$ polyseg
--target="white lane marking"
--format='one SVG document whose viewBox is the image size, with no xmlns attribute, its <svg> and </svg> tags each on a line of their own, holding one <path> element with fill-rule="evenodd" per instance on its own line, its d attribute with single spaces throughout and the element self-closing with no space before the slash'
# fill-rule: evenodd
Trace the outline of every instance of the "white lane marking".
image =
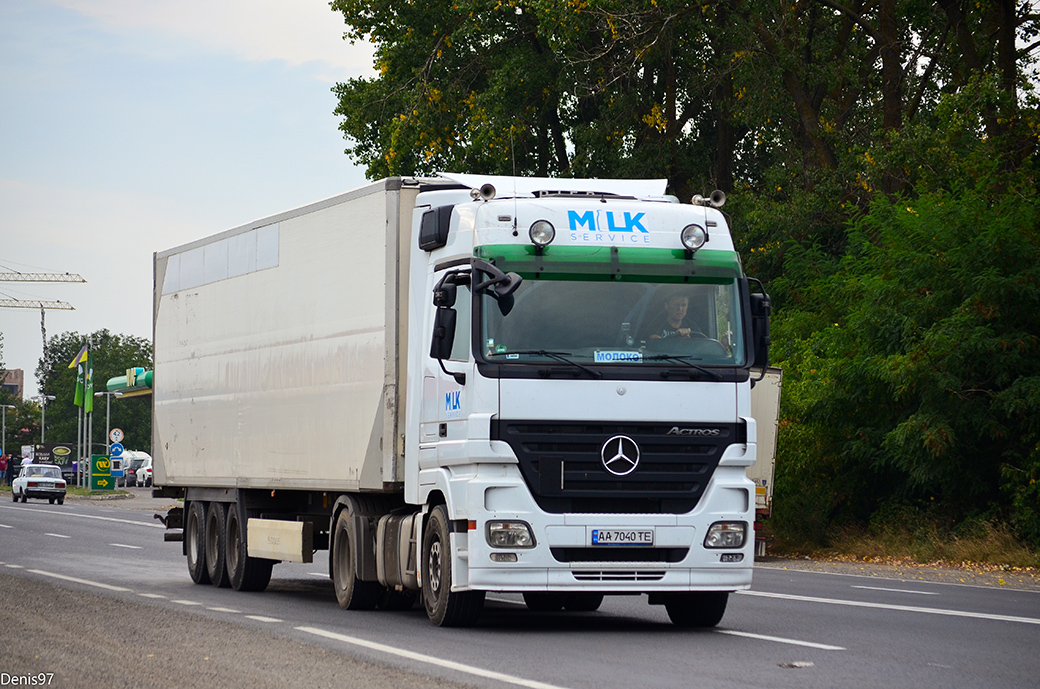
<svg viewBox="0 0 1040 689">
<path fill-rule="evenodd" d="M 715 629 L 717 633 L 748 638 L 786 644 L 806 647 L 824 650 L 843 651 L 848 649 L 843 647 L 779 637 L 729 630 Z"/>
<path fill-rule="evenodd" d="M 234 614 L 240 614 L 241 611 L 229 608 L 223 607 L 207 607 L 208 610 L 219 612 Z"/>
<path fill-rule="evenodd" d="M 129 592 L 130 589 L 122 587 L 110 585 L 99 582 L 87 580 L 42 570 L 32 569 L 29 572 L 85 585 L 112 591 L 123 592 Z"/>
<path fill-rule="evenodd" d="M 495 597 L 487 597 L 486 600 L 501 603 L 526 607 L 526 603 L 522 601 L 518 601 Z"/>
<path fill-rule="evenodd" d="M 13 564 L 5 564 L 6 567 L 14 569 L 21 569 L 25 568 L 21 565 Z"/>
<path fill-rule="evenodd" d="M 755 591 L 737 591 L 738 594 L 798 601 L 890 610 L 989 620 L 991 621 L 1016 622 L 1028 624 L 1040 625 L 1040 618 L 1035 618 L 981 613 L 922 607 L 833 599 Z"/>
<path fill-rule="evenodd" d="M 429 664 L 471 675 L 531 689 L 563 689 L 558 686 L 519 677 L 422 654 L 346 635 L 311 627 L 296 627 L 295 630 L 334 640 L 380 652 L 405 658 L 411 660 Z"/>
<path fill-rule="evenodd" d="M 115 543 L 110 543 L 109 545 L 114 547 L 118 547 L 128 549 L 143 549 L 143 547 L 139 546 L 123 544 Z"/>
<path fill-rule="evenodd" d="M 828 576 L 862 578 L 878 581 L 886 581 L 917 584 L 926 583 L 930 585 L 994 590 L 999 588 L 992 585 L 971 584 L 959 582 L 943 581 L 926 581 L 919 579 L 906 579 L 895 577 L 887 577 L 841 572 L 836 572 L 813 570 L 794 569 L 782 566 L 773 566 L 756 563 L 754 568 L 786 573 L 805 574 L 816 574 Z M 1028 593 L 1040 595 L 1040 590 L 1036 590 L 1021 588 L 1014 588 L 1007 586 L 1002 586 L 999 590 L 1011 590 L 1022 593 Z"/>
<path fill-rule="evenodd" d="M 44 536 L 45 535 L 58 538 L 66 538 L 64 539 L 71 538 L 71 537 L 67 535 L 59 534 L 55 533 L 45 532 Z"/>
<path fill-rule="evenodd" d="M 194 601 L 182 599 L 177 599 L 170 602 L 187 606 L 191 606 L 202 605 L 201 603 Z"/>
<path fill-rule="evenodd" d="M 903 593 L 923 595 L 941 595 L 936 592 L 917 591 L 913 590 L 878 587 L 877 587 L 852 585 L 851 588 L 889 592 Z"/>
<path fill-rule="evenodd" d="M 280 619 L 257 615 L 246 615 L 247 618 L 261 622 L 270 623 L 281 622 L 284 621 Z"/>
<path fill-rule="evenodd" d="M 153 599 L 164 599 L 168 597 L 160 594 L 149 593 L 140 593 L 136 595 L 143 597 Z"/>
<path fill-rule="evenodd" d="M 91 519 L 143 526 L 151 528 L 156 528 L 165 529 L 166 527 L 160 523 L 150 522 L 141 522 L 141 521 L 81 514 L 65 511 L 60 512 L 52 510 L 28 508 L 17 508 L 0 505 L 0 509 L 17 509 L 21 511 L 34 511 L 47 514 L 86 519 Z"/>
<path fill-rule="evenodd" d="M 5 524 L 0 524 L 0 528 L 5 528 L 10 529 L 14 528 L 13 526 Z"/>
</svg>

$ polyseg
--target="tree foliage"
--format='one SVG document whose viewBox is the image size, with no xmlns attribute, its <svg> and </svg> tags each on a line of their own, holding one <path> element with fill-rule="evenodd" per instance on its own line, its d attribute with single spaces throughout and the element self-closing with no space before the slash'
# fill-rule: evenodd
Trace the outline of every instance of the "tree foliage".
<svg viewBox="0 0 1040 689">
<path fill-rule="evenodd" d="M 692 4 L 666 0 L 333 0 L 354 38 L 375 41 L 378 76 L 337 85 L 338 112 L 350 155 L 374 178 L 449 170 L 558 176 L 665 177 L 680 200 L 718 187 L 731 195 L 732 226 L 748 272 L 765 280 L 774 302 L 774 354 L 786 371 L 776 495 L 777 524 L 790 535 L 820 543 L 836 523 L 864 522 L 898 504 L 932 505 L 953 523 L 977 517 L 1005 521 L 1036 546 L 1040 543 L 1040 381 L 1036 164 L 1040 123 L 1034 91 L 1040 17 L 1025 0 L 741 0 Z"/>
<path fill-rule="evenodd" d="M 36 370 L 38 386 L 42 394 L 54 395 L 56 399 L 48 403 L 46 411 L 46 432 L 48 442 L 76 443 L 79 409 L 74 403 L 77 370 L 69 368 L 69 364 L 77 355 L 84 343 L 90 340 L 94 372 L 94 393 L 107 391 L 106 383 L 110 378 L 122 375 L 131 367 L 152 368 L 152 344 L 148 340 L 134 336 L 114 334 L 105 328 L 88 335 L 68 331 L 49 338 L 45 353 Z M 111 427 L 123 429 L 125 435 L 123 444 L 126 448 L 149 451 L 151 447 L 151 396 L 124 399 L 116 398 L 111 399 Z M 105 436 L 107 406 L 105 396 L 95 398 L 93 426 L 93 454 L 103 453 L 109 441 Z"/>
</svg>

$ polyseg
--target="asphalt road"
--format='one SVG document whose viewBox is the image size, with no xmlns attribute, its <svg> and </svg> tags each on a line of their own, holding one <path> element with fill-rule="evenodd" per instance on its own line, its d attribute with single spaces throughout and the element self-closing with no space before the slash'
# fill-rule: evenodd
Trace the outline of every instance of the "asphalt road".
<svg viewBox="0 0 1040 689">
<path fill-rule="evenodd" d="M 51 686 L 467 686 L 589 689 L 707 687 L 1035 687 L 1040 684 L 1040 592 L 763 567 L 756 568 L 753 590 L 732 595 L 726 616 L 715 631 L 682 631 L 669 624 L 664 608 L 648 606 L 645 596 L 608 597 L 598 612 L 541 614 L 527 611 L 518 595 L 491 594 L 478 627 L 462 630 L 434 629 L 420 608 L 402 612 L 344 612 L 336 605 L 323 552 L 313 564 L 278 564 L 268 592 L 251 594 L 191 584 L 179 543 L 165 543 L 150 500 L 131 500 L 118 503 L 0 504 L 0 676 L 55 672 Z M 20 613 L 15 601 L 31 593 L 40 615 Z"/>
</svg>

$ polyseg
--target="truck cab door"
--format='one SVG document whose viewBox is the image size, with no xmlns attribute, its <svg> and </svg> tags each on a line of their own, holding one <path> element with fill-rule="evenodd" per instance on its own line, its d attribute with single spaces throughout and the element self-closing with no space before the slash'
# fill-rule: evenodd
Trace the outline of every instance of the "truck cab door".
<svg viewBox="0 0 1040 689">
<path fill-rule="evenodd" d="M 456 298 L 452 307 L 455 313 L 455 325 L 450 350 L 441 362 L 430 356 L 424 369 L 423 391 L 420 418 L 421 443 L 425 444 L 466 437 L 465 422 L 469 414 L 469 402 L 464 381 L 473 379 L 474 365 L 471 349 L 471 292 L 468 285 L 458 285 Z M 427 331 L 430 342 L 436 325 L 436 314 L 429 317 L 433 322 Z"/>
</svg>

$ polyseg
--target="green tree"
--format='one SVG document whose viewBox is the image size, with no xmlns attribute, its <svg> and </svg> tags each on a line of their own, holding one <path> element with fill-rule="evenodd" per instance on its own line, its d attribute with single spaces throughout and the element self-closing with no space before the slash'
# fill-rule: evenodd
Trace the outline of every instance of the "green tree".
<svg viewBox="0 0 1040 689">
<path fill-rule="evenodd" d="M 445 170 L 566 176 L 665 177 L 680 200 L 715 187 L 733 193 L 727 210 L 747 272 L 765 280 L 774 303 L 774 354 L 786 369 L 777 473 L 777 518 L 782 527 L 806 540 L 822 543 L 837 522 L 864 522 L 896 501 L 938 503 L 953 522 L 983 514 L 1012 523 L 1019 534 L 1040 545 L 1038 394 L 1034 297 L 1037 259 L 1036 168 L 1040 123 L 1031 77 L 1036 67 L 1040 16 L 1026 0 L 794 0 L 682 3 L 672 0 L 459 0 L 443 1 L 333 0 L 353 36 L 375 41 L 378 76 L 337 85 L 338 111 L 350 154 L 374 177 Z"/>
<path fill-rule="evenodd" d="M 68 332 L 49 338 L 46 352 L 35 372 L 41 393 L 53 395 L 57 398 L 48 404 L 46 421 L 48 442 L 76 443 L 79 408 L 73 404 L 76 382 L 76 370 L 69 368 L 69 364 L 89 339 L 94 369 L 94 393 L 107 391 L 106 384 L 110 378 L 125 374 L 127 368 L 139 366 L 152 369 L 152 345 L 148 340 L 133 336 L 114 334 L 105 329 L 86 335 Z M 151 451 L 151 396 L 124 399 L 114 398 L 111 405 L 111 425 L 122 429 L 125 434 L 123 444 L 126 448 Z M 96 455 L 104 450 L 108 442 L 104 436 L 106 420 L 106 404 L 103 396 L 95 398 L 93 428 L 93 451 Z"/>
</svg>

